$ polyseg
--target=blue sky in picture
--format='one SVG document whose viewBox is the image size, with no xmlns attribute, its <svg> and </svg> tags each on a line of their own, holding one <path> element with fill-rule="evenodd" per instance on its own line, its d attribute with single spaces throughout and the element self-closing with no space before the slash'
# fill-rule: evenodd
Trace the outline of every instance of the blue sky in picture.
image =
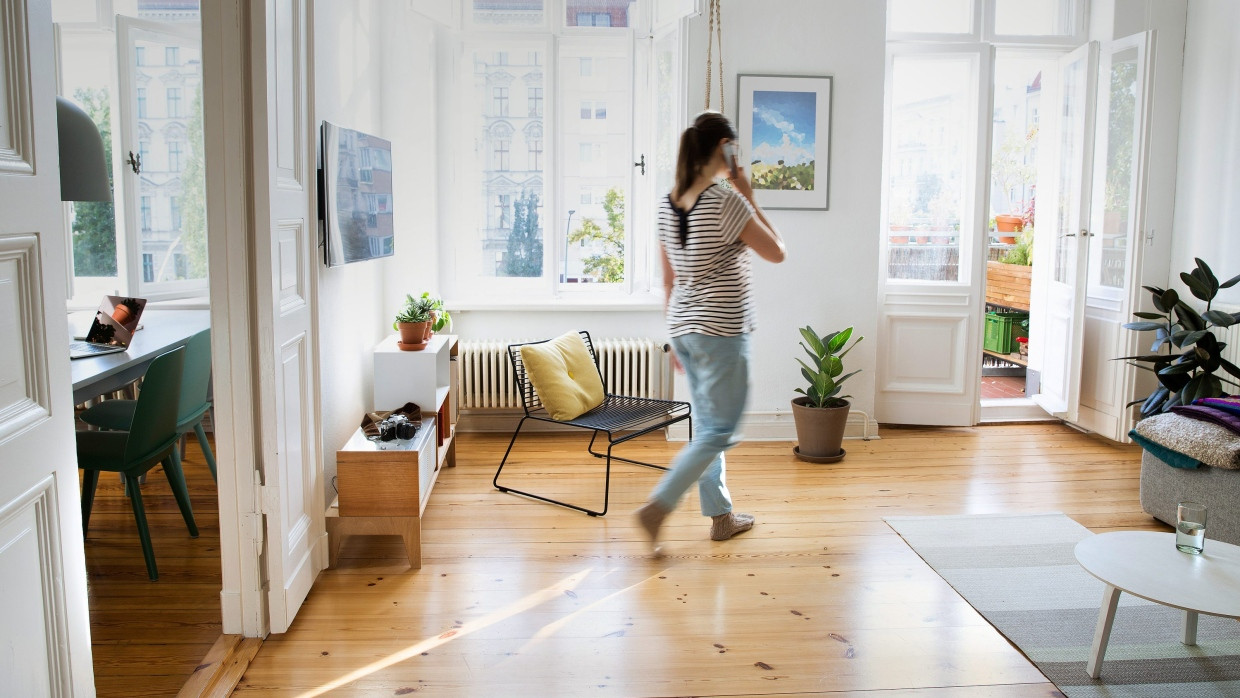
<svg viewBox="0 0 1240 698">
<path fill-rule="evenodd" d="M 751 160 L 774 165 L 781 159 L 788 165 L 807 163 L 814 160 L 816 120 L 816 92 L 755 91 L 753 98 L 753 124 Z"/>
</svg>

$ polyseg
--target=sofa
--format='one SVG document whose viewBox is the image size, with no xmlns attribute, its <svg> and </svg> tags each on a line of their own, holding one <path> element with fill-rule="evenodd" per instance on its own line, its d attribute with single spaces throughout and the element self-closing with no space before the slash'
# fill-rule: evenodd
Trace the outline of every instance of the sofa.
<svg viewBox="0 0 1240 698">
<path fill-rule="evenodd" d="M 1143 451 L 1140 481 L 1140 497 L 1143 510 L 1163 522 L 1175 527 L 1178 501 L 1191 501 L 1203 504 L 1209 509 L 1205 538 L 1240 545 L 1240 471 L 1202 465 L 1197 470 L 1172 467 L 1148 451 Z"/>
</svg>

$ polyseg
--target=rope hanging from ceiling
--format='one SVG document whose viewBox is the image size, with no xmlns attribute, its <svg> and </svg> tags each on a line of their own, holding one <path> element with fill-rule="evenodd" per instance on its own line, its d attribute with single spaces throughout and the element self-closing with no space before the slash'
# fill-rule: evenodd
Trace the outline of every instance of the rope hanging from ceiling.
<svg viewBox="0 0 1240 698">
<path fill-rule="evenodd" d="M 708 14 L 709 18 L 708 27 L 708 42 L 706 62 L 705 110 L 709 111 L 711 107 L 713 51 L 713 46 L 717 42 L 719 47 L 718 49 L 719 113 L 725 113 L 724 80 L 722 49 L 722 27 L 720 7 L 720 0 L 709 0 Z"/>
</svg>

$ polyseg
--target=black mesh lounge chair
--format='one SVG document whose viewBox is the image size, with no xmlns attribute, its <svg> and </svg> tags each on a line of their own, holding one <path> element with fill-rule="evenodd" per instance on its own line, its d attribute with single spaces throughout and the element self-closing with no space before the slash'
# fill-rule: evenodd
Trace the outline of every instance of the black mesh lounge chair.
<svg viewBox="0 0 1240 698">
<path fill-rule="evenodd" d="M 536 394 L 526 372 L 521 358 L 520 347 L 530 344 L 540 344 L 550 340 L 508 345 L 508 355 L 512 365 L 515 384 L 522 397 L 525 414 L 520 420 L 493 480 L 494 486 L 502 492 L 517 494 L 584 512 L 592 516 L 603 516 L 607 513 L 611 462 L 616 460 L 662 470 L 666 467 L 612 455 L 613 448 L 625 442 L 682 421 L 689 421 L 690 437 L 692 433 L 691 408 L 689 403 L 650 398 L 622 396 L 608 393 L 604 382 L 605 399 L 602 404 L 573 419 L 563 421 L 552 419 Z M 499 484 L 500 476 L 525 422 L 531 419 L 590 430 L 594 433 L 587 449 L 590 455 L 606 460 L 605 480 L 602 510 L 595 510 Z M 588 331 L 579 331 L 597 370 L 598 360 Z M 594 446 L 600 434 L 606 435 L 608 446 L 605 453 L 595 451 Z"/>
</svg>

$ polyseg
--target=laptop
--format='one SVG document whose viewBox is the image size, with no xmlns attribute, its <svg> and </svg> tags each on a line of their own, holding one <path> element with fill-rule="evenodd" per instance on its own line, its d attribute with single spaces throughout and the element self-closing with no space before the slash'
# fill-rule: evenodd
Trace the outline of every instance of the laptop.
<svg viewBox="0 0 1240 698">
<path fill-rule="evenodd" d="M 70 342 L 70 359 L 76 359 L 126 351 L 131 343 L 133 335 L 139 327 L 139 321 L 146 304 L 146 299 L 115 296 L 106 296 L 99 306 L 89 331 L 84 339 Z"/>
</svg>

